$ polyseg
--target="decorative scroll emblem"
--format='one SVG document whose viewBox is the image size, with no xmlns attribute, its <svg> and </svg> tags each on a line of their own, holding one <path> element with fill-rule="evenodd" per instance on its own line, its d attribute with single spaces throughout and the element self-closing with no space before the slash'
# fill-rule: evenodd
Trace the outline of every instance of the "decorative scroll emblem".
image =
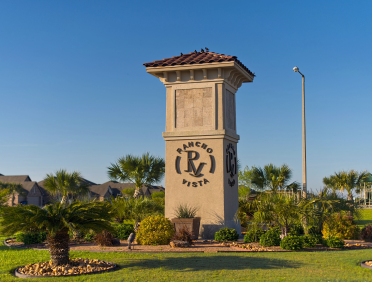
<svg viewBox="0 0 372 282">
<path fill-rule="evenodd" d="M 228 183 L 232 188 L 235 184 L 234 174 L 235 176 L 237 173 L 237 161 L 236 154 L 234 146 L 230 143 L 227 147 L 226 152 L 226 167 L 227 173 L 229 173 L 230 178 L 228 179 Z"/>
<path fill-rule="evenodd" d="M 186 186 L 190 186 L 195 187 L 202 186 L 210 182 L 204 177 L 206 173 L 214 173 L 215 169 L 215 159 L 213 155 L 213 149 L 208 147 L 206 144 L 199 142 L 188 142 L 188 144 L 183 144 L 183 149 L 179 148 L 178 147 L 177 152 L 182 156 L 177 156 L 175 162 L 175 169 L 178 174 L 187 173 L 185 178 L 182 184 L 186 184 Z M 209 163 L 199 161 L 201 154 L 209 154 Z M 181 159 L 184 168 L 187 168 L 181 171 Z M 209 166 L 209 171 L 207 170 Z"/>
</svg>

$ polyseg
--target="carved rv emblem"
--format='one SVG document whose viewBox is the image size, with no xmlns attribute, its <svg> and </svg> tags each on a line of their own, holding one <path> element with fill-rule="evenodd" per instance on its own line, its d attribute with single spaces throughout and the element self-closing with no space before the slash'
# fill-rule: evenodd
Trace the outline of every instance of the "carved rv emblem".
<svg viewBox="0 0 372 282">
<path fill-rule="evenodd" d="M 227 147 L 226 152 L 226 170 L 230 177 L 228 180 L 228 184 L 232 187 L 235 185 L 235 181 L 234 177 L 237 173 L 237 163 L 236 152 L 234 147 L 235 146 L 230 143 Z"/>
<path fill-rule="evenodd" d="M 175 168 L 178 174 L 188 173 L 183 180 L 183 184 L 187 186 L 197 187 L 210 182 L 204 177 L 206 173 L 214 173 L 215 169 L 215 160 L 213 154 L 213 149 L 207 146 L 207 144 L 196 141 L 198 142 L 188 142 L 188 144 L 183 144 L 183 148 L 178 148 L 177 151 L 180 155 L 176 157 L 175 164 Z M 200 161 L 201 154 L 209 154 L 209 159 L 208 163 Z M 181 159 L 182 161 L 182 167 L 187 168 L 181 171 Z M 209 171 L 207 170 L 209 165 Z M 190 178 L 190 176 L 194 178 Z"/>
</svg>

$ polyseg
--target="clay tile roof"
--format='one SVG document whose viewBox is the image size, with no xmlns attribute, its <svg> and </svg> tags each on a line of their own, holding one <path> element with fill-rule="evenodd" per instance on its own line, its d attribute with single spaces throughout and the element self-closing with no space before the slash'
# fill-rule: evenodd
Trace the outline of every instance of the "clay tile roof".
<svg viewBox="0 0 372 282">
<path fill-rule="evenodd" d="M 239 65 L 252 76 L 256 76 L 251 71 L 238 60 L 236 56 L 232 56 L 206 51 L 201 51 L 199 52 L 195 51 L 190 53 L 172 57 L 143 64 L 144 66 L 149 67 L 160 67 L 180 65 L 191 64 L 199 64 L 219 62 L 235 61 Z"/>
</svg>

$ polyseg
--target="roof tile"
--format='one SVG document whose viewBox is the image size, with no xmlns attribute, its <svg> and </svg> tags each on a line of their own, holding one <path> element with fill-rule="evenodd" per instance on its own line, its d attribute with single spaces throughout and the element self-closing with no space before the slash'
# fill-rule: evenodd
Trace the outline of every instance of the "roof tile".
<svg viewBox="0 0 372 282">
<path fill-rule="evenodd" d="M 220 62 L 235 61 L 239 65 L 252 76 L 256 76 L 251 71 L 238 60 L 236 56 L 232 56 L 210 52 L 203 51 L 199 52 L 195 51 L 190 53 L 172 57 L 143 64 L 144 66 L 149 67 L 161 67 L 178 65 L 193 64 L 202 64 L 207 63 Z"/>
</svg>

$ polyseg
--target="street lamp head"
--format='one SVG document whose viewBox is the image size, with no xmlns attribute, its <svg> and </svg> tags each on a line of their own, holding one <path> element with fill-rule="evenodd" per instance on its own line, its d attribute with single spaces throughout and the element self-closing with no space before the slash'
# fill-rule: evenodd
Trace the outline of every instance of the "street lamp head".
<svg viewBox="0 0 372 282">
<path fill-rule="evenodd" d="M 294 73 L 295 72 L 299 72 L 299 68 L 297 66 L 293 68 Z"/>
</svg>

